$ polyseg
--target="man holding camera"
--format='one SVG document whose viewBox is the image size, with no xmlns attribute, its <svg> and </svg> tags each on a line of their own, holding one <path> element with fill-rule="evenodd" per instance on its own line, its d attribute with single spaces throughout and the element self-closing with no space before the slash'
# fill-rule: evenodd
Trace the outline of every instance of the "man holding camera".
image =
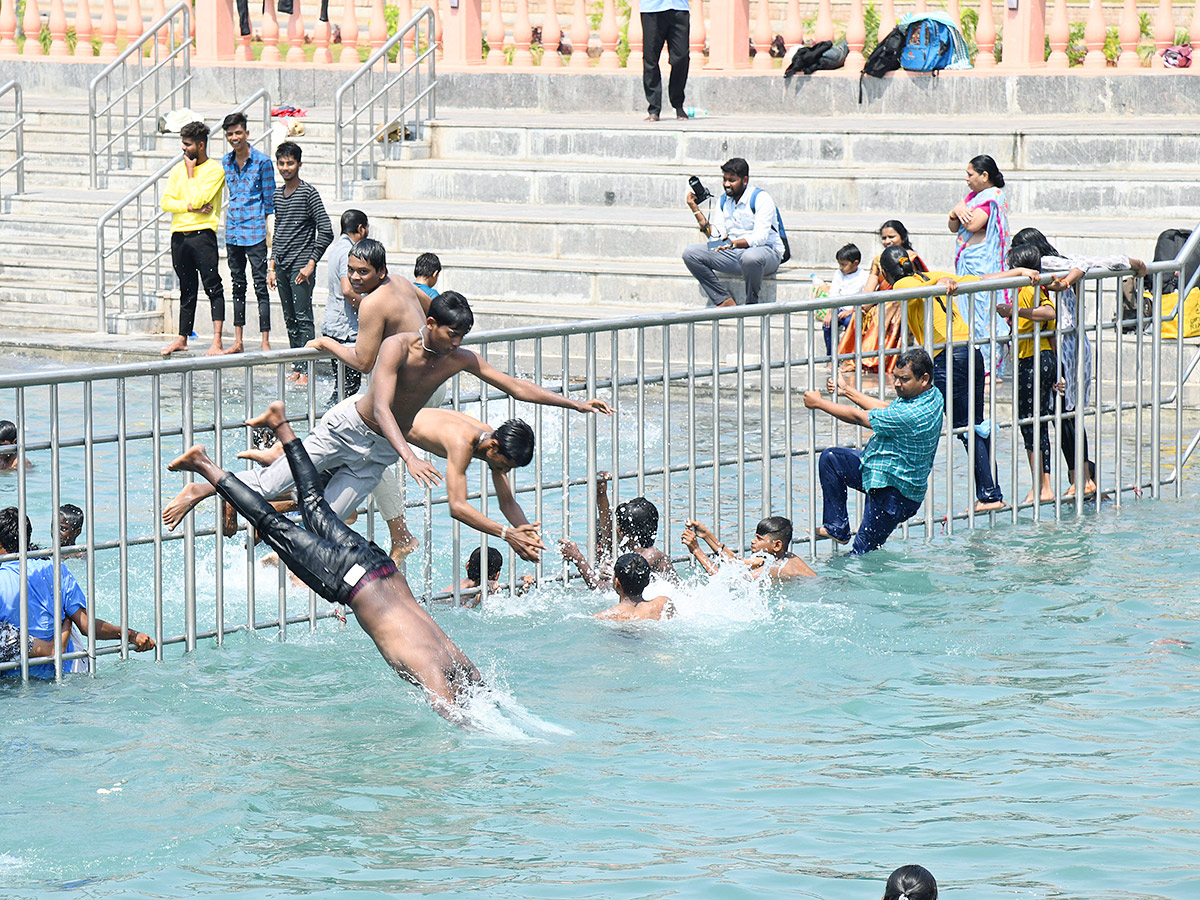
<svg viewBox="0 0 1200 900">
<path fill-rule="evenodd" d="M 683 261 L 709 298 L 709 306 L 732 307 L 736 302 L 719 280 L 716 273 L 741 274 L 745 283 L 747 304 L 757 303 L 763 278 L 776 272 L 786 256 L 786 241 L 775 202 L 764 190 L 748 188 L 749 168 L 745 159 L 734 157 L 721 166 L 724 192 L 710 221 L 699 208 L 697 189 L 707 196 L 698 180 L 693 177 L 687 201 L 701 231 L 710 239 L 707 243 L 690 244 L 683 252 Z"/>
</svg>

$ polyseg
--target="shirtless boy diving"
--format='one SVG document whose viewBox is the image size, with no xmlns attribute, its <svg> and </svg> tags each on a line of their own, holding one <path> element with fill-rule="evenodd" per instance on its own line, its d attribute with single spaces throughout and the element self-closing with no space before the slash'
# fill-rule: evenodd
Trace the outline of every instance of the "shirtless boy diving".
<svg viewBox="0 0 1200 900">
<path fill-rule="evenodd" d="M 429 318 L 418 332 L 393 335 L 382 342 L 368 393 L 344 400 L 328 412 L 303 442 L 317 470 L 334 470 L 324 496 L 338 516 L 348 516 L 378 482 L 382 470 L 399 458 L 404 460 L 409 473 L 423 486 L 434 487 L 442 478 L 433 465 L 416 457 L 406 436 L 433 392 L 458 372 L 467 372 L 518 400 L 561 407 L 587 413 L 613 411 L 598 398 L 581 402 L 496 370 L 474 352 L 459 347 L 474 322 L 467 300 L 452 290 L 431 301 Z M 237 477 L 265 497 L 275 497 L 292 487 L 293 481 L 286 460 L 280 458 L 263 470 L 237 473 Z M 164 523 L 172 530 L 201 499 L 215 493 L 209 485 L 197 483 L 187 485 L 163 512 Z M 420 439 L 435 453 L 442 440 L 428 435 Z M 514 532 L 519 543 L 525 540 L 525 532 L 513 528 L 505 538 L 512 544 Z"/>
</svg>

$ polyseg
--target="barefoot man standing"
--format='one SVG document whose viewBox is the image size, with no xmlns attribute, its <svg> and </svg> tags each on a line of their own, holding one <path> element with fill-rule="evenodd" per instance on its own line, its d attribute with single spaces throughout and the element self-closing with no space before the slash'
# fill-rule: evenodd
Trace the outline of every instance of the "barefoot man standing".
<svg viewBox="0 0 1200 900">
<path fill-rule="evenodd" d="M 353 511 L 376 484 L 384 467 L 402 458 L 409 472 L 422 486 L 433 487 L 442 480 L 434 466 L 416 456 L 407 439 L 416 418 L 435 390 L 457 373 L 465 371 L 521 401 L 561 407 L 585 413 L 612 413 L 612 409 L 598 398 L 580 402 L 496 370 L 475 353 L 459 346 L 473 324 L 473 315 L 466 299 L 450 290 L 431 302 L 429 318 L 419 332 L 395 335 L 383 341 L 368 393 L 347 399 L 329 411 L 303 442 L 318 471 L 334 470 L 324 493 L 334 511 L 343 518 Z M 278 496 L 294 484 L 287 462 L 281 458 L 263 470 L 236 473 L 238 478 L 267 498 Z M 196 503 L 215 492 L 206 484 L 188 484 L 164 510 L 163 520 L 173 530 Z M 509 529 L 502 537 L 519 553 L 529 553 L 528 538 L 521 529 Z M 430 450 L 438 451 L 433 441 L 426 441 Z"/>
<path fill-rule="evenodd" d="M 468 696 L 470 689 L 483 683 L 477 669 L 415 600 L 403 575 L 384 551 L 345 525 L 322 497 L 318 473 L 286 419 L 282 402 L 274 402 L 262 416 L 246 424 L 274 428 L 298 487 L 299 501 L 305 529 L 291 522 L 237 478 L 218 467 L 198 444 L 167 466 L 172 471 L 191 471 L 204 477 L 222 497 L 242 514 L 280 557 L 312 589 L 330 602 L 349 605 L 362 629 L 370 635 L 386 662 L 402 677 L 425 690 L 431 705 L 442 715 L 453 718 Z"/>
</svg>

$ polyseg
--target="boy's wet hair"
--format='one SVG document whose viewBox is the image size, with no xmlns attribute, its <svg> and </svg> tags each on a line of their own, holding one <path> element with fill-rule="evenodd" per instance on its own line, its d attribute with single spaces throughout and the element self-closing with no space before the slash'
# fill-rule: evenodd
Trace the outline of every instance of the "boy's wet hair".
<svg viewBox="0 0 1200 900">
<path fill-rule="evenodd" d="M 638 553 L 624 553 L 616 560 L 613 570 L 613 578 L 620 583 L 622 589 L 632 600 L 639 601 L 650 580 L 651 570 L 648 562 Z"/>
<path fill-rule="evenodd" d="M 784 553 L 789 551 L 792 542 L 793 530 L 793 524 L 788 518 L 780 516 L 770 516 L 761 520 L 756 527 L 756 535 L 774 540 L 782 541 Z"/>
<path fill-rule="evenodd" d="M 8 507 L 0 510 L 0 543 L 7 552 L 14 553 L 18 552 L 20 544 L 20 516 L 17 507 Z M 26 544 L 28 550 L 35 550 L 39 548 L 32 541 L 33 532 L 31 523 L 28 517 L 25 517 Z"/>
<path fill-rule="evenodd" d="M 75 531 L 81 530 L 84 523 L 84 514 L 81 508 L 74 504 L 67 503 L 60 506 L 59 511 L 59 517 L 60 523 Z"/>
<path fill-rule="evenodd" d="M 454 291 L 445 291 L 431 301 L 428 314 L 438 325 L 450 327 L 462 333 L 470 332 L 474 322 L 473 313 L 468 302 L 464 296 Z"/>
<path fill-rule="evenodd" d="M 498 578 L 502 568 L 503 558 L 501 551 L 494 547 L 488 547 L 488 581 L 494 580 Z M 467 578 L 477 584 L 481 584 L 480 575 L 480 548 L 476 547 L 470 555 L 466 567 Z"/>
<path fill-rule="evenodd" d="M 650 547 L 654 545 L 657 533 L 659 514 L 653 503 L 644 497 L 638 497 L 620 504 L 615 511 L 616 521 L 623 535 L 631 541 L 634 547 Z"/>
<path fill-rule="evenodd" d="M 386 249 L 382 243 L 370 238 L 365 238 L 355 243 L 348 255 L 364 261 L 377 272 L 385 272 L 387 265 Z"/>
<path fill-rule="evenodd" d="M 425 252 L 416 257 L 414 268 L 414 277 L 430 277 L 440 272 L 441 268 L 440 260 L 433 252 Z"/>
<path fill-rule="evenodd" d="M 513 461 L 518 468 L 528 465 L 533 457 L 535 442 L 534 432 L 528 424 L 520 419 L 510 419 L 503 423 L 494 430 L 493 435 L 497 441 L 499 451 L 507 458 Z"/>
</svg>

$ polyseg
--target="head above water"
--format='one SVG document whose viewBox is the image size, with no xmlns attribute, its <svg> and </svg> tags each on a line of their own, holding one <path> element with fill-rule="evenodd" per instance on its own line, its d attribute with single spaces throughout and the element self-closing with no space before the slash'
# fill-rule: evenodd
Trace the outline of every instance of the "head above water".
<svg viewBox="0 0 1200 900">
<path fill-rule="evenodd" d="M 1031 227 L 1020 230 L 1012 237 L 1011 244 L 1013 248 L 1022 245 L 1031 245 L 1037 248 L 1042 256 L 1050 256 L 1061 257 L 1062 255 L 1048 240 L 1040 230 Z"/>
<path fill-rule="evenodd" d="M 895 870 L 888 879 L 883 896 L 883 900 L 936 900 L 938 893 L 937 883 L 933 875 L 921 865 L 906 865 Z"/>
<path fill-rule="evenodd" d="M 756 553 L 763 552 L 781 558 L 790 552 L 793 533 L 793 526 L 790 519 L 780 516 L 771 516 L 761 520 L 757 525 L 755 535 L 751 542 L 751 551 Z"/>
<path fill-rule="evenodd" d="M 916 270 L 911 251 L 901 245 L 887 247 L 880 256 L 880 267 L 888 281 L 894 285 L 902 278 L 914 275 Z"/>
<path fill-rule="evenodd" d="M 84 525 L 84 515 L 82 509 L 76 505 L 68 503 L 59 507 L 59 529 L 61 546 L 73 546 Z"/>
<path fill-rule="evenodd" d="M 644 497 L 638 497 L 618 505 L 615 511 L 615 519 L 621 546 L 632 548 L 652 547 L 656 539 L 659 517 L 658 511 L 654 504 Z"/>
<path fill-rule="evenodd" d="M 932 360 L 924 348 L 910 348 L 899 356 L 893 373 L 894 387 L 898 396 L 902 399 L 912 399 L 922 394 L 929 389 L 932 382 L 933 365 Z"/>
<path fill-rule="evenodd" d="M 649 563 L 639 554 L 630 552 L 622 555 L 614 563 L 613 576 L 616 588 L 626 598 L 636 603 L 644 601 L 642 595 L 649 583 L 651 574 Z"/>
<path fill-rule="evenodd" d="M 503 556 L 498 548 L 488 547 L 488 581 L 494 581 L 499 577 L 503 562 Z M 467 578 L 477 584 L 481 584 L 480 577 L 480 548 L 476 547 L 470 555 L 466 567 Z"/>
<path fill-rule="evenodd" d="M 9 459 L 16 455 L 15 445 L 17 441 L 17 429 L 15 423 L 9 420 L 0 420 L 0 446 L 12 446 L 14 449 L 8 450 L 0 451 L 0 459 Z"/>
<path fill-rule="evenodd" d="M 15 553 L 19 551 L 20 543 L 20 516 L 17 507 L 8 507 L 0 510 L 0 552 L 7 553 Z M 29 550 L 39 549 L 32 541 L 33 529 L 30 521 L 27 516 L 24 523 L 27 546 Z"/>
</svg>

